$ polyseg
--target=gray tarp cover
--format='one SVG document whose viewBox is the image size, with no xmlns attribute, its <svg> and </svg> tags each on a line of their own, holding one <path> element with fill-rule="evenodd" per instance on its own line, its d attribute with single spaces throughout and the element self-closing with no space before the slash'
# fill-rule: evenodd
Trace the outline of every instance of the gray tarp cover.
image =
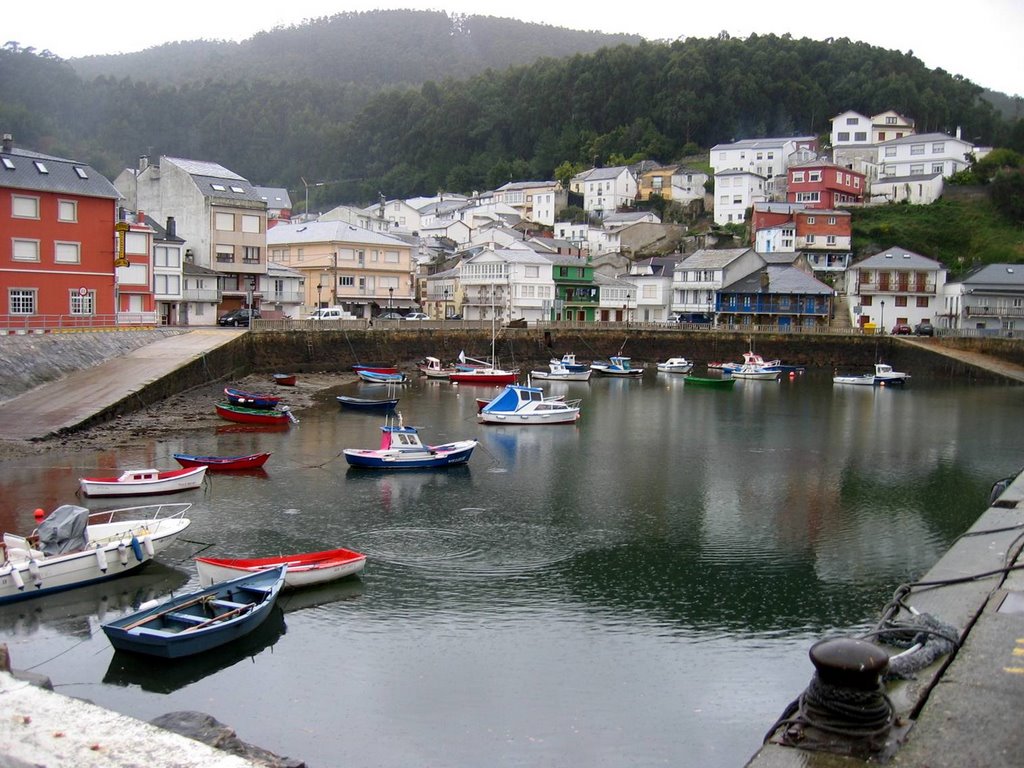
<svg viewBox="0 0 1024 768">
<path fill-rule="evenodd" d="M 67 504 L 58 507 L 39 524 L 37 531 L 42 551 L 47 555 L 56 555 L 83 549 L 88 545 L 86 530 L 88 522 L 89 510 L 79 506 Z"/>
</svg>

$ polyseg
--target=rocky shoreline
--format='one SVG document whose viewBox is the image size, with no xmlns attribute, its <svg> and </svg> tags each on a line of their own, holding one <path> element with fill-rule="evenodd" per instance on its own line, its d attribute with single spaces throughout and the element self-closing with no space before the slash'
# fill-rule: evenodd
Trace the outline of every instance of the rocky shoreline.
<svg viewBox="0 0 1024 768">
<path fill-rule="evenodd" d="M 0 461 L 53 452 L 75 453 L 96 450 L 106 450 L 128 446 L 140 440 L 219 426 L 225 423 L 214 411 L 214 403 L 224 400 L 223 390 L 226 385 L 253 392 L 272 392 L 281 396 L 300 418 L 302 410 L 332 397 L 331 391 L 358 379 L 354 374 L 319 373 L 302 375 L 295 387 L 280 387 L 268 382 L 266 375 L 253 375 L 231 382 L 215 382 L 177 394 L 132 413 L 89 428 L 36 441 L 0 441 Z"/>
</svg>

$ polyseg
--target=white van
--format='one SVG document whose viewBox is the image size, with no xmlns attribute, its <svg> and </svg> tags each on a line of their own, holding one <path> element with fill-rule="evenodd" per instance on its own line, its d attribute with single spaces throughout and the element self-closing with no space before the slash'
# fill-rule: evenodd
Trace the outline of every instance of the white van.
<svg viewBox="0 0 1024 768">
<path fill-rule="evenodd" d="M 350 313 L 340 306 L 317 308 L 307 319 L 316 320 L 355 320 L 355 316 Z"/>
</svg>

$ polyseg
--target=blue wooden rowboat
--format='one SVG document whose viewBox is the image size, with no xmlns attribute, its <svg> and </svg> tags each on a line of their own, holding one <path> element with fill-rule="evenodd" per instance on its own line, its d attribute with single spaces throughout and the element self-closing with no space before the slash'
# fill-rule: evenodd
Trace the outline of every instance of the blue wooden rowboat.
<svg viewBox="0 0 1024 768">
<path fill-rule="evenodd" d="M 177 658 L 194 655 L 229 643 L 250 633 L 268 618 L 283 586 L 287 569 L 284 565 L 215 584 L 204 589 L 179 596 L 160 604 L 100 625 L 115 649 L 165 658 Z"/>
<path fill-rule="evenodd" d="M 381 399 L 361 398 L 349 396 L 335 396 L 341 407 L 352 410 L 371 411 L 377 412 L 394 410 L 399 402 L 399 398 L 385 398 Z"/>
<path fill-rule="evenodd" d="M 247 408 L 260 409 L 271 409 L 276 407 L 282 399 L 278 396 L 267 394 L 250 392 L 230 387 L 224 387 L 224 393 L 229 403 L 233 405 Z"/>
</svg>

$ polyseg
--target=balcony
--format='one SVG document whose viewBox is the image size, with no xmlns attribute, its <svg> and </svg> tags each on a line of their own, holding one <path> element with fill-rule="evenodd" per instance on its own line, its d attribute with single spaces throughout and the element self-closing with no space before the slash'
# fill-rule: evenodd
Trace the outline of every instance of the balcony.
<svg viewBox="0 0 1024 768">
<path fill-rule="evenodd" d="M 964 315 L 967 317 L 994 317 L 1017 318 L 1024 318 L 1024 307 L 1011 307 L 1003 305 L 969 305 L 964 307 Z"/>
</svg>

